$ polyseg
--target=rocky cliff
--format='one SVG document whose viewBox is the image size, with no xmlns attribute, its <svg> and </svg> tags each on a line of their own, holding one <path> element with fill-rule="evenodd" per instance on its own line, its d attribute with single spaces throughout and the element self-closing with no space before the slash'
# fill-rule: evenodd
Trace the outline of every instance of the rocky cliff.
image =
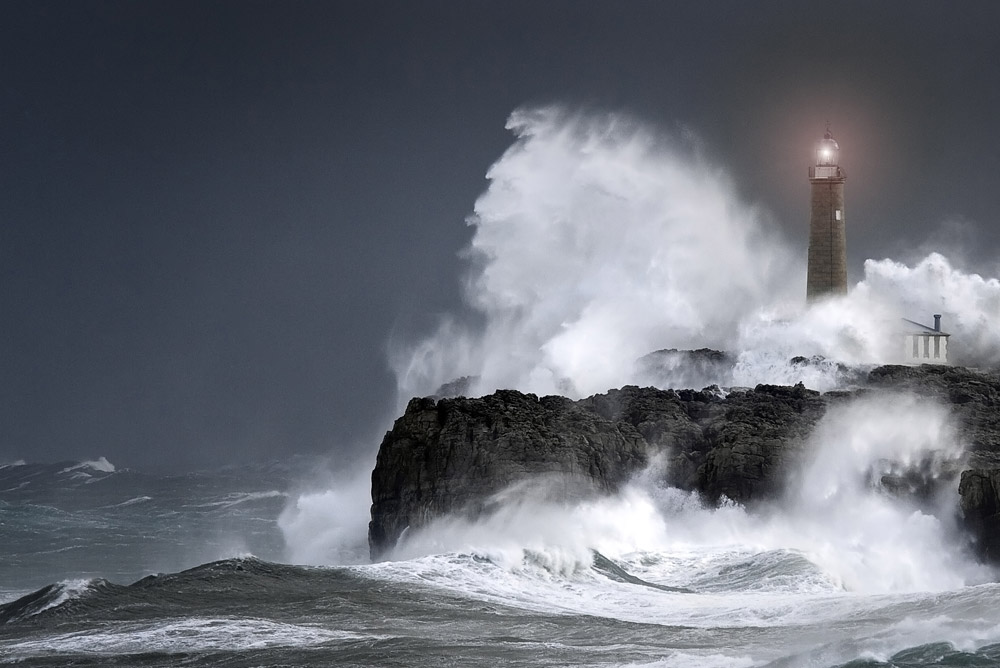
<svg viewBox="0 0 1000 668">
<path fill-rule="evenodd" d="M 800 455 L 812 430 L 829 406 L 865 394 L 904 390 L 950 404 L 970 454 L 961 477 L 961 511 L 983 557 L 1000 558 L 1000 378 L 959 367 L 926 366 L 918 367 L 884 366 L 870 371 L 856 390 L 819 394 L 800 385 L 792 387 L 760 385 L 753 389 L 724 392 L 715 387 L 699 391 L 628 387 L 576 401 L 503 390 L 482 398 L 413 399 L 384 438 L 372 476 L 372 503 L 369 542 L 373 560 L 392 548 L 406 528 L 417 529 L 433 518 L 454 512 L 472 516 L 488 512 L 494 495 L 522 479 L 543 477 L 560 498 L 613 493 L 658 455 L 668 458 L 665 483 L 697 492 L 711 502 L 724 496 L 749 506 L 777 497 L 790 466 Z M 919 491 L 920 481 L 884 479 L 886 490 L 907 493 Z M 959 484 L 946 476 L 933 484 Z"/>
</svg>

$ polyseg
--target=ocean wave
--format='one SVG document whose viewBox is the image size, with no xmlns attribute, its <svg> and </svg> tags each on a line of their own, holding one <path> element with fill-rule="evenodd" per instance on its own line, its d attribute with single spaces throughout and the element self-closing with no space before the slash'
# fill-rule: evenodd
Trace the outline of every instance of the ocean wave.
<svg viewBox="0 0 1000 668">
<path fill-rule="evenodd" d="M 95 460 L 81 462 L 63 469 L 58 473 L 68 473 L 74 471 L 78 471 L 82 469 L 88 469 L 91 471 L 103 473 L 112 473 L 116 472 L 116 467 L 103 456 Z"/>
<path fill-rule="evenodd" d="M 833 666 L 864 658 L 872 666 L 888 665 L 894 654 L 935 642 L 925 653 L 987 654 L 1000 637 L 1000 613 L 994 604 L 1000 584 L 967 587 L 952 592 L 864 595 L 833 588 L 817 593 L 801 554 L 730 550 L 718 555 L 692 554 L 682 560 L 668 553 L 644 552 L 603 563 L 599 554 L 591 566 L 571 572 L 553 565 L 546 556 L 528 553 L 514 570 L 479 553 L 451 553 L 351 567 L 296 567 L 249 558 L 227 559 L 169 575 L 151 576 L 125 587 L 99 581 L 61 582 L 0 608 L 12 626 L 0 639 L 0 653 L 17 659 L 65 655 L 95 656 L 140 653 L 248 652 L 322 646 L 325 657 L 364 656 L 371 665 L 389 649 L 402 647 L 438 666 L 442 648 L 462 647 L 480 657 L 499 651 L 538 658 L 532 665 L 611 665 L 645 668 L 700 666 L 739 668 L 750 665 Z M 766 592 L 733 573 L 763 577 L 776 571 L 804 582 L 800 590 L 785 584 Z M 701 582 L 703 588 L 693 593 L 658 588 L 657 576 L 676 577 L 686 567 L 688 582 Z"/>
<path fill-rule="evenodd" d="M 0 625 L 23 620 L 59 607 L 70 601 L 77 600 L 109 584 L 103 579 L 76 579 L 63 581 L 45 587 L 6 604 L 0 606 Z"/>
<path fill-rule="evenodd" d="M 376 640 L 380 636 L 327 629 L 313 625 L 282 623 L 267 620 L 242 617 L 189 617 L 165 620 L 154 623 L 116 624 L 114 629 L 56 634 L 45 638 L 12 643 L 6 648 L 12 658 L 20 659 L 54 654 L 119 655 L 154 652 L 177 653 L 230 650 L 238 647 L 241 651 L 313 646 L 350 641 Z"/>
<path fill-rule="evenodd" d="M 275 490 L 255 492 L 235 492 L 227 494 L 219 500 L 197 504 L 191 507 L 206 508 L 219 508 L 223 509 L 247 503 L 278 498 L 285 498 L 290 495 L 286 492 Z"/>
</svg>

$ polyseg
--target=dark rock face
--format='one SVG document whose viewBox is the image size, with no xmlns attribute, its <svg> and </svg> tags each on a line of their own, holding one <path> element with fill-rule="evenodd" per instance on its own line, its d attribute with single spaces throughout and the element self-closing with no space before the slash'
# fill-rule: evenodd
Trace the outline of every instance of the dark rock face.
<svg viewBox="0 0 1000 668">
<path fill-rule="evenodd" d="M 962 517 L 981 555 L 1000 562 L 1000 377 L 963 368 L 925 365 L 920 367 L 886 366 L 871 370 L 862 389 L 821 394 L 799 385 L 792 387 L 760 385 L 753 389 L 724 394 L 718 387 L 679 391 L 629 386 L 578 401 L 504 391 L 482 398 L 413 399 L 383 440 L 372 476 L 372 511 L 368 538 L 373 559 L 391 549 L 407 527 L 417 529 L 436 517 L 457 512 L 473 516 L 490 511 L 491 497 L 518 481 L 543 477 L 559 498 L 615 492 L 655 456 L 667 457 L 666 482 L 682 489 L 699 491 L 710 502 L 726 497 L 749 506 L 776 498 L 782 491 L 785 475 L 802 454 L 809 436 L 829 405 L 867 394 L 904 391 L 949 403 L 970 454 L 959 487 Z M 954 485 L 958 469 L 941 477 L 917 469 L 881 478 L 884 491 L 920 500 L 932 496 L 941 485 Z"/>
<path fill-rule="evenodd" d="M 952 412 L 958 422 L 967 444 L 970 468 L 1000 468 L 1000 378 L 994 373 L 984 373 L 965 368 L 937 365 L 924 365 L 917 367 L 891 365 L 876 368 L 870 372 L 868 385 L 874 389 L 890 388 L 896 390 L 909 391 L 919 395 L 934 398 L 951 407 Z"/>
<path fill-rule="evenodd" d="M 637 360 L 638 382 L 659 387 L 701 387 L 711 384 L 731 385 L 736 358 L 725 352 L 704 348 L 696 350 L 665 349 L 650 353 Z"/>
<path fill-rule="evenodd" d="M 576 402 L 557 396 L 541 397 L 504 390 L 480 399 L 413 399 L 383 441 L 372 477 L 372 517 L 368 538 L 373 559 L 393 547 L 405 528 L 418 528 L 437 516 L 458 512 L 472 516 L 489 511 L 490 497 L 522 479 L 547 475 L 561 498 L 617 491 L 630 477 L 643 469 L 654 453 L 670 454 L 670 483 L 686 489 L 697 489 L 713 500 L 724 496 L 748 503 L 777 491 L 784 462 L 797 452 L 813 423 L 823 414 L 824 404 L 818 393 L 802 388 L 759 386 L 756 390 L 732 394 L 726 399 L 710 391 L 669 391 L 631 386 Z"/>
<path fill-rule="evenodd" d="M 642 437 L 629 424 L 610 421 L 559 396 L 543 397 L 512 391 L 501 391 L 481 399 L 413 399 L 383 441 L 372 476 L 372 521 L 368 532 L 373 559 L 392 547 L 406 527 L 418 528 L 432 518 L 458 510 L 474 515 L 487 511 L 490 497 L 514 483 L 529 477 L 546 475 L 562 487 L 563 495 L 580 495 L 593 492 L 612 493 L 647 463 L 648 452 Z"/>
<path fill-rule="evenodd" d="M 996 563 L 1000 561 L 1000 469 L 970 469 L 962 472 L 959 488 L 962 513 L 966 526 L 973 538 L 976 551 L 982 559 Z"/>
</svg>

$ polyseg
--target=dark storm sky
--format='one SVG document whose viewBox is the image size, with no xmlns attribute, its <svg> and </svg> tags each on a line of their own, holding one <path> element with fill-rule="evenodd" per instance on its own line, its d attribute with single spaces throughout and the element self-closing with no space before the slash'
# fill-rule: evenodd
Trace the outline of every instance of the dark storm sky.
<svg viewBox="0 0 1000 668">
<path fill-rule="evenodd" d="M 848 175 L 848 219 L 852 280 L 859 280 L 864 257 L 900 257 L 921 242 L 969 241 L 968 267 L 995 275 L 1000 199 L 1000 3 L 848 2 L 373 2 L 199 2 L 3 2 L 0 33 L 0 461 L 105 457 L 122 466 L 181 469 L 293 453 L 339 453 L 345 460 L 372 448 L 371 436 L 386 418 L 394 385 L 384 357 L 387 338 L 424 331 L 439 312 L 459 310 L 460 250 L 471 234 L 463 220 L 486 185 L 485 171 L 511 142 L 503 121 L 518 106 L 540 102 L 627 112 L 669 131 L 694 130 L 712 159 L 728 168 L 744 198 L 771 211 L 794 243 L 805 249 L 806 169 L 812 144 L 830 120 Z"/>
</svg>

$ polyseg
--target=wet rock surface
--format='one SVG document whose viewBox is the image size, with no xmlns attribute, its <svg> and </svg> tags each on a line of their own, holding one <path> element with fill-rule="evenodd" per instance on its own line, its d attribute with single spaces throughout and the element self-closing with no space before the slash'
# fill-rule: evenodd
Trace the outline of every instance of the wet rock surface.
<svg viewBox="0 0 1000 668">
<path fill-rule="evenodd" d="M 958 484 L 958 469 L 940 478 L 923 477 L 922 472 L 882 479 L 885 492 L 919 498 L 933 494 L 935 485 L 959 485 L 960 513 L 981 557 L 1000 561 L 1000 379 L 997 375 L 964 368 L 925 365 L 920 367 L 884 366 L 871 370 L 857 389 L 822 394 L 801 386 L 763 386 L 726 393 L 714 386 L 700 390 L 668 390 L 630 386 L 576 401 L 557 396 L 540 397 L 506 389 L 482 398 L 414 398 L 382 442 L 372 480 L 372 506 L 368 545 L 375 560 L 392 548 L 406 529 L 418 529 L 434 518 L 456 513 L 471 517 L 489 512 L 497 494 L 522 480 L 539 480 L 554 498 L 569 499 L 616 492 L 655 457 L 665 458 L 663 483 L 698 492 L 710 503 L 726 498 L 751 506 L 780 496 L 787 472 L 804 453 L 810 434 L 829 406 L 873 393 L 905 392 L 935 399 L 950 407 L 969 454 Z"/>
</svg>

